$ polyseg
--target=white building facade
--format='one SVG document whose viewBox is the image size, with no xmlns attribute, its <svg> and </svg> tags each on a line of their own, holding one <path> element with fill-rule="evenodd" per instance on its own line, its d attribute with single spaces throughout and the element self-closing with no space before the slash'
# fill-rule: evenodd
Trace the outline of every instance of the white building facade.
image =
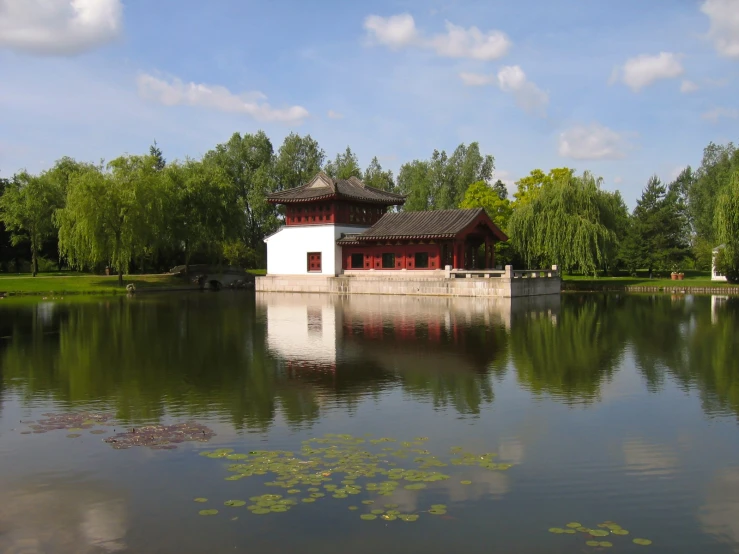
<svg viewBox="0 0 739 554">
<path fill-rule="evenodd" d="M 724 245 L 721 245 L 713 249 L 712 254 L 712 266 L 711 281 L 727 281 L 727 278 L 717 270 L 716 265 L 716 261 L 719 251 L 724 248 Z"/>
</svg>

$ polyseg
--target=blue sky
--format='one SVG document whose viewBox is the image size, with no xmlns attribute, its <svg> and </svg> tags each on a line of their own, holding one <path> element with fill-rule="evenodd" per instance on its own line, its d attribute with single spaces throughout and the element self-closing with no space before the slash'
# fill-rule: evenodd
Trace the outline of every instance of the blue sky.
<svg viewBox="0 0 739 554">
<path fill-rule="evenodd" d="M 631 207 L 651 174 L 670 180 L 684 165 L 698 166 L 706 143 L 736 141 L 739 122 L 739 0 L 483 0 L 390 0 L 373 2 L 271 0 L 0 0 L 0 176 L 22 169 L 40 171 L 65 154 L 86 161 L 108 160 L 124 153 L 143 153 L 155 138 L 168 159 L 199 156 L 237 131 L 244 133 L 264 129 L 277 149 L 288 132 L 313 135 L 331 158 L 350 144 L 365 167 L 374 155 L 395 172 L 404 161 L 428 158 L 435 148 L 451 151 L 461 142 L 479 141 L 483 151 L 496 157 L 496 175 L 510 184 L 533 169 L 568 166 L 602 175 L 606 189 L 620 189 Z"/>
</svg>

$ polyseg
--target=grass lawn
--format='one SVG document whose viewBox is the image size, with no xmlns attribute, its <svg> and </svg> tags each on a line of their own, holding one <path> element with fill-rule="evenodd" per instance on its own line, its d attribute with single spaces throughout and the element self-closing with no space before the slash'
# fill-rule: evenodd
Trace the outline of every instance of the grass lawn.
<svg viewBox="0 0 739 554">
<path fill-rule="evenodd" d="M 719 281 L 712 281 L 710 277 L 710 272 L 690 271 L 685 271 L 685 276 L 683 281 L 672 281 L 668 272 L 661 274 L 655 273 L 654 278 L 650 279 L 647 272 L 637 272 L 637 276 L 609 277 L 605 277 L 593 278 L 592 276 L 578 275 L 569 275 L 563 274 L 562 279 L 567 282 L 568 281 L 575 282 L 584 286 L 590 285 L 594 285 L 599 287 L 611 285 L 630 286 L 649 286 L 666 287 L 670 286 L 699 287 L 735 287 L 738 285 L 731 285 L 725 282 Z"/>
<path fill-rule="evenodd" d="M 14 275 L 0 274 L 0 294 L 99 294 L 125 293 L 125 284 L 134 283 L 137 289 L 145 289 L 189 286 L 181 280 L 168 275 L 132 275 L 124 276 L 124 288 L 117 285 L 117 276 L 107 276 L 65 273 L 52 273 L 50 274 L 39 274 L 36 278 L 29 275 Z"/>
</svg>

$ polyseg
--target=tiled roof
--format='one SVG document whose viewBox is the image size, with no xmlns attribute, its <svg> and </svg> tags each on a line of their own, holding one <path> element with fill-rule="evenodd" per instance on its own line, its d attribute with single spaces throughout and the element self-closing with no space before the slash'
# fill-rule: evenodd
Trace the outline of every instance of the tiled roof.
<svg viewBox="0 0 739 554">
<path fill-rule="evenodd" d="M 304 202 L 332 198 L 353 200 L 384 205 L 402 205 L 405 201 L 405 196 L 380 190 L 366 185 L 356 177 L 352 177 L 346 180 L 339 180 L 331 178 L 323 172 L 319 172 L 310 182 L 302 186 L 274 193 L 267 195 L 268 202 L 276 204 Z"/>
<path fill-rule="evenodd" d="M 375 239 L 426 238 L 453 238 L 464 230 L 482 214 L 486 214 L 482 208 L 475 208 L 471 209 L 460 209 L 388 213 L 370 228 L 362 233 L 349 235 L 339 240 L 338 244 L 353 244 Z M 490 221 L 493 231 L 500 240 L 505 241 L 509 238 Z"/>
</svg>

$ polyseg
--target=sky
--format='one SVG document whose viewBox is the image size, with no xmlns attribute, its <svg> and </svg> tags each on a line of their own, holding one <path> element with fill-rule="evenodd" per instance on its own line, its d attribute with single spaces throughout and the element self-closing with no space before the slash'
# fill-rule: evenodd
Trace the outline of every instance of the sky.
<svg viewBox="0 0 739 554">
<path fill-rule="evenodd" d="M 451 152 L 460 143 L 479 142 L 482 152 L 495 156 L 495 175 L 509 186 L 535 168 L 571 167 L 603 176 L 603 188 L 620 191 L 631 208 L 652 174 L 670 182 L 687 164 L 697 168 L 707 143 L 737 142 L 739 125 L 739 0 L 381 0 L 375 1 L 317 0 L 0 0 L 0 176 L 8 177 L 18 170 L 42 171 L 66 154 L 82 161 L 109 160 L 123 154 L 144 154 L 155 139 L 167 159 L 197 158 L 235 133 L 267 132 L 276 150 L 289 132 L 312 135 L 331 158 L 350 145 L 364 168 L 374 156 L 396 173 L 403 162 L 429 158 L 435 149 Z"/>
</svg>

